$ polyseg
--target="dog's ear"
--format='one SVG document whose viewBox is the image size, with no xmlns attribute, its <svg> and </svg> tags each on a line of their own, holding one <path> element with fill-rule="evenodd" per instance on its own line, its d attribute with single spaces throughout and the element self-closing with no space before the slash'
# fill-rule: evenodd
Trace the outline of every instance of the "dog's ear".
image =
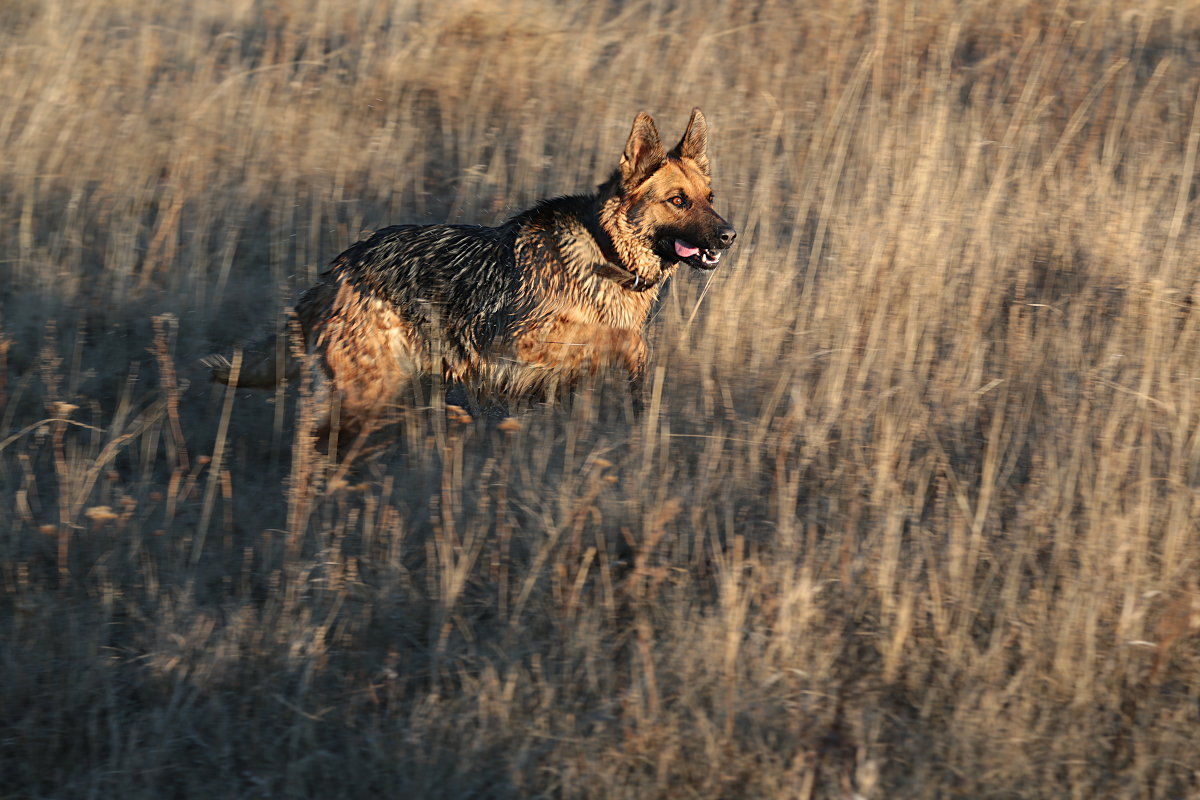
<svg viewBox="0 0 1200 800">
<path fill-rule="evenodd" d="M 709 176 L 710 172 L 709 160 L 707 155 L 708 135 L 708 128 L 705 118 L 700 109 L 696 106 L 692 111 L 687 128 L 678 144 L 671 152 L 672 156 L 692 159 L 705 176 Z"/>
<path fill-rule="evenodd" d="M 636 117 L 620 163 L 620 171 L 624 185 L 629 188 L 636 187 L 665 161 L 666 155 L 653 119 L 646 112 L 641 112 Z"/>
</svg>

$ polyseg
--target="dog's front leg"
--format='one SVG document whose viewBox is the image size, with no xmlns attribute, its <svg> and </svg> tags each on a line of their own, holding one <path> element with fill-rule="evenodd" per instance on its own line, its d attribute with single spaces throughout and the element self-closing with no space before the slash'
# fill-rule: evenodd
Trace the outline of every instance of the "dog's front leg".
<svg viewBox="0 0 1200 800">
<path fill-rule="evenodd" d="M 644 412 L 645 406 L 644 369 L 635 373 L 631 373 L 628 382 L 633 410 L 636 417 L 640 418 Z"/>
<path fill-rule="evenodd" d="M 644 338 L 639 334 L 633 334 L 627 341 L 624 350 L 624 359 L 626 368 L 628 372 L 628 385 L 635 416 L 640 417 L 645 410 L 645 377 L 647 358 L 647 346 Z"/>
</svg>

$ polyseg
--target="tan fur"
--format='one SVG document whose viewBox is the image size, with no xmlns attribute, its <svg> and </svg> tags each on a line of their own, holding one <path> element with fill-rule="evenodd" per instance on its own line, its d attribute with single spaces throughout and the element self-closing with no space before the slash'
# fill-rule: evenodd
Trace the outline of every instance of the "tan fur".
<svg viewBox="0 0 1200 800">
<path fill-rule="evenodd" d="M 309 359 L 312 364 L 314 387 L 323 398 L 328 392 L 327 374 L 337 387 L 343 419 L 352 421 L 379 417 L 396 402 L 407 380 L 419 371 L 426 371 L 428 364 L 420 364 L 415 331 L 385 300 L 365 294 L 349 283 L 323 285 L 318 301 L 305 306 L 300 321 L 309 341 Z"/>
</svg>

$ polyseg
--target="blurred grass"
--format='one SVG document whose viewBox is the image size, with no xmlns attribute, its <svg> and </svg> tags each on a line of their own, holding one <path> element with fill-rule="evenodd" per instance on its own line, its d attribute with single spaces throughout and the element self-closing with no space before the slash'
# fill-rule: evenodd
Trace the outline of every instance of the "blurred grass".
<svg viewBox="0 0 1200 800">
<path fill-rule="evenodd" d="M 1200 6 L 1149 2 L 699 3 L 334 3 L 323 0 L 178 4 L 9 0 L 0 10 L 0 514 L 0 797 L 77 797 L 1186 797 L 1200 792 L 1198 461 L 1195 157 L 1200 136 Z M 632 423 L 610 395 L 585 395 L 571 408 L 522 410 L 517 431 L 444 413 L 436 393 L 416 402 L 392 440 L 346 469 L 310 449 L 303 400 L 211 388 L 195 360 L 270 330 L 296 293 L 361 233 L 396 221 L 497 221 L 545 196 L 589 189 L 612 169 L 636 111 L 650 110 L 668 139 L 679 135 L 693 104 L 710 117 L 718 208 L 740 231 L 731 262 L 711 278 L 682 273 L 652 323 L 651 413 Z"/>
</svg>

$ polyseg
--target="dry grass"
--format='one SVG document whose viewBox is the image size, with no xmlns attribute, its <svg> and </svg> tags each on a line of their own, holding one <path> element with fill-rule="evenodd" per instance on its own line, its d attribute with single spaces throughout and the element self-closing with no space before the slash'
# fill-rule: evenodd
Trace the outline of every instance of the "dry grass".
<svg viewBox="0 0 1200 800">
<path fill-rule="evenodd" d="M 571 11 L 549 2 L 384 4 L 314 0 L 181 4 L 12 0 L 0 7 L 0 612 L 0 797 L 1182 797 L 1200 794 L 1200 540 L 1200 327 L 1194 170 L 1200 130 L 1200 7 L 1132 0 L 995 2 L 609 3 Z M 436 391 L 401 424 L 392 443 L 345 468 L 310 448 L 305 403 L 209 386 L 195 359 L 262 333 L 330 258 L 366 230 L 397 221 L 495 221 L 543 196 L 591 187 L 613 166 L 635 111 L 649 109 L 672 137 L 697 103 L 711 119 L 719 208 L 741 231 L 731 262 L 713 277 L 681 275 L 652 325 L 652 410 L 634 423 L 603 395 L 520 413 L 518 431 L 446 413 Z"/>
</svg>

